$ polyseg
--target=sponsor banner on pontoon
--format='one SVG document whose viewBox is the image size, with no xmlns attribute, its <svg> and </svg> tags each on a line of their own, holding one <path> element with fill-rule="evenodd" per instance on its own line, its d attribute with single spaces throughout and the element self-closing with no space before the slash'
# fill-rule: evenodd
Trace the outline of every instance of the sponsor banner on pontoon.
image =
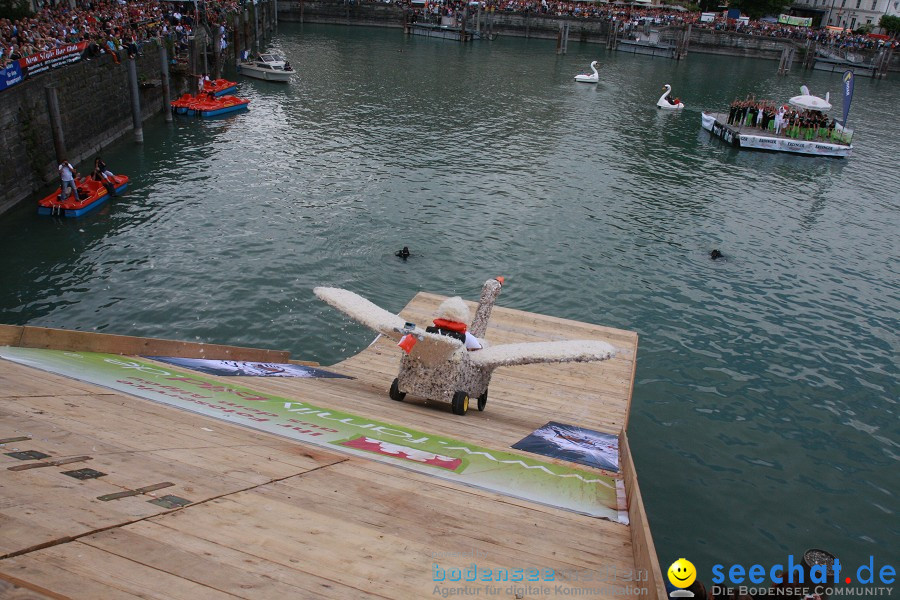
<svg viewBox="0 0 900 600">
<path fill-rule="evenodd" d="M 30 77 L 42 72 L 46 71 L 51 68 L 55 68 L 79 61 L 88 45 L 88 42 L 81 42 L 77 43 L 67 44 L 54 49 L 36 53 L 30 56 L 19 59 L 18 63 L 23 73 Z"/>
<path fill-rule="evenodd" d="M 213 375 L 222 376 L 280 377 L 327 378 L 351 378 L 348 376 L 312 367 L 287 363 L 254 362 L 248 361 L 222 360 L 156 356 L 145 356 L 151 359 Z"/>
<path fill-rule="evenodd" d="M 749 148 L 828 156 L 848 156 L 851 149 L 847 146 L 811 141 L 807 141 L 740 134 L 740 147 Z"/>
<path fill-rule="evenodd" d="M 0 357 L 29 366 L 234 423 L 351 454 L 366 457 L 442 478 L 511 496 L 614 521 L 628 523 L 627 510 L 619 508 L 617 491 L 622 488 L 622 480 L 604 474 L 543 461 L 510 452 L 482 447 L 461 441 L 261 392 L 201 376 L 168 369 L 164 365 L 117 355 L 0 346 Z"/>
<path fill-rule="evenodd" d="M 23 81 L 24 77 L 18 62 L 12 62 L 3 69 L 0 69 L 0 91 L 4 90 Z"/>
<path fill-rule="evenodd" d="M 709 129 L 713 135 L 719 137 L 729 144 L 736 145 L 736 136 L 731 129 L 720 123 L 714 119 Z"/>
</svg>

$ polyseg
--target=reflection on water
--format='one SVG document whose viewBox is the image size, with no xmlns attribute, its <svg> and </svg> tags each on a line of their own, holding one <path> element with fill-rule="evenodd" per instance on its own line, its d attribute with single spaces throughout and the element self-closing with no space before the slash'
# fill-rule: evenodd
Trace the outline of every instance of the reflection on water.
<svg viewBox="0 0 900 600">
<path fill-rule="evenodd" d="M 857 132 L 853 158 L 840 160 L 736 151 L 700 130 L 700 110 L 721 108 L 736 96 L 790 98 L 802 84 L 837 97 L 841 78 L 813 71 L 777 77 L 772 62 L 693 54 L 683 62 L 622 55 L 578 43 L 558 57 L 551 42 L 506 39 L 464 46 L 440 40 L 405 38 L 397 31 L 282 25 L 275 44 L 298 69 L 298 77 L 288 86 L 246 79 L 238 91 L 251 99 L 250 112 L 218 120 L 158 119 L 146 125 L 143 147 L 125 141 L 103 152 L 112 169 L 132 176 L 130 192 L 84 220 L 38 218 L 30 207 L 0 222 L 0 321 L 277 348 L 329 365 L 363 348 L 372 336 L 313 299 L 313 285 L 349 287 L 391 310 L 398 310 L 420 289 L 475 298 L 487 276 L 506 275 L 502 305 L 638 331 L 641 337 L 630 432 L 661 563 L 685 555 L 705 574 L 713 562 L 773 562 L 810 547 L 827 548 L 849 563 L 883 552 L 897 536 L 897 442 L 898 220 L 897 122 L 891 115 L 896 83 L 858 80 L 851 120 Z M 665 82 L 688 106 L 674 115 L 654 107 Z M 599 55 L 601 84 L 576 85 L 571 78 Z M 404 263 L 392 253 L 406 244 L 415 255 Z M 721 248 L 727 260 L 709 261 L 710 249 Z"/>
</svg>

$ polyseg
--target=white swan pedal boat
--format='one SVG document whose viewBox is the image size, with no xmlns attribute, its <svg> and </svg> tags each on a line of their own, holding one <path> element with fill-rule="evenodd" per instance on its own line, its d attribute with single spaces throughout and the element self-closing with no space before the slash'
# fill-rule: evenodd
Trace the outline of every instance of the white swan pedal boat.
<svg viewBox="0 0 900 600">
<path fill-rule="evenodd" d="M 592 72 L 591 74 L 585 73 L 578 74 L 574 78 L 576 82 L 591 83 L 599 83 L 599 74 L 596 67 L 599 61 L 593 61 L 590 65 Z"/>
<path fill-rule="evenodd" d="M 284 82 L 289 82 L 294 71 L 288 62 L 282 57 L 273 53 L 265 53 L 252 60 L 243 60 L 238 63 L 238 72 L 243 75 L 267 81 Z"/>
<path fill-rule="evenodd" d="M 679 110 L 684 108 L 684 104 L 680 101 L 674 102 L 669 100 L 669 96 L 671 93 L 671 85 L 665 83 L 664 87 L 665 91 L 659 99 L 657 103 L 657 108 L 664 110 Z"/>
</svg>

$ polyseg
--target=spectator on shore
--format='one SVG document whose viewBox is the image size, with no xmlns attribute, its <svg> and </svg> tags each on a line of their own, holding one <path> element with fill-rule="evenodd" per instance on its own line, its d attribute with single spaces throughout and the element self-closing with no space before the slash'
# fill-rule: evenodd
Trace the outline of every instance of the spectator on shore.
<svg viewBox="0 0 900 600">
<path fill-rule="evenodd" d="M 0 67 L 38 52 L 54 49 L 66 44 L 89 42 L 89 57 L 108 52 L 116 56 L 124 39 L 130 59 L 140 53 L 141 44 L 160 35 L 169 35 L 168 23 L 178 24 L 179 46 L 185 49 L 194 19 L 179 12 L 180 3 L 162 2 L 158 0 L 72 0 L 72 2 L 42 2 L 34 14 L 14 20 L 0 17 Z M 227 33 L 223 29 L 228 16 L 235 13 L 241 8 L 237 0 L 208 0 L 200 4 L 201 12 L 200 17 L 210 23 L 223 23 L 218 27 L 220 36 Z"/>
</svg>

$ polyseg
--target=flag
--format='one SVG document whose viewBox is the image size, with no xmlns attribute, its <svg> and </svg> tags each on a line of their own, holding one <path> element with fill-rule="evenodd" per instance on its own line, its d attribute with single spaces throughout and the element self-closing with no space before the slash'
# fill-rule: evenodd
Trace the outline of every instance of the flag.
<svg viewBox="0 0 900 600">
<path fill-rule="evenodd" d="M 847 70 L 843 75 L 842 79 L 843 97 L 843 113 L 842 126 L 846 127 L 848 115 L 853 94 L 854 86 L 854 75 L 851 70 Z"/>
</svg>

